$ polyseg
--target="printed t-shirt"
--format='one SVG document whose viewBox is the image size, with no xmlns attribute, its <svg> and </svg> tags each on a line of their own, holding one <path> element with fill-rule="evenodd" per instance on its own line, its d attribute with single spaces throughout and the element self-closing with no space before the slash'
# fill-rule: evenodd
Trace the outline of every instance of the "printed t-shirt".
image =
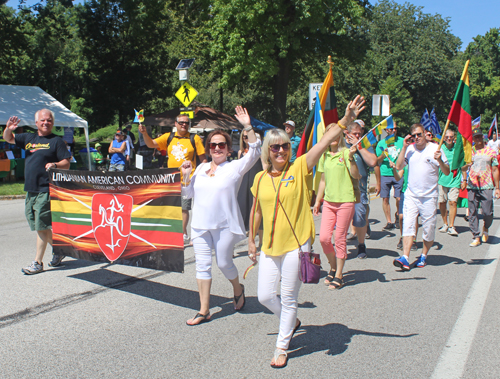
<svg viewBox="0 0 500 379">
<path fill-rule="evenodd" d="M 404 139 L 400 137 L 396 136 L 394 145 L 387 147 L 386 141 L 382 140 L 377 144 L 376 153 L 378 157 L 383 154 L 383 151 L 387 148 L 389 157 L 385 157 L 381 164 L 380 163 L 380 168 L 381 176 L 386 176 L 390 177 L 394 175 L 391 166 L 390 168 L 389 159 L 393 162 L 396 162 L 400 152 L 403 147 L 403 143 Z"/>
<path fill-rule="evenodd" d="M 356 199 L 350 176 L 350 171 L 349 150 L 345 148 L 343 151 L 335 153 L 327 152 L 322 155 L 319 161 L 318 168 L 318 172 L 324 173 L 325 177 L 325 191 L 324 200 L 335 203 L 340 203 L 355 202 Z"/>
<path fill-rule="evenodd" d="M 484 147 L 484 148 L 472 153 L 472 164 L 469 170 L 469 174 L 467 184 L 467 189 L 495 189 L 492 177 L 492 166 L 498 166 L 498 163 L 495 150 L 489 147 Z"/>
<path fill-rule="evenodd" d="M 311 237 L 311 245 L 314 241 L 315 229 L 310 204 L 313 181 L 312 171 L 308 173 L 306 155 L 302 155 L 291 165 L 281 185 L 279 199 L 284 208 L 301 246 Z M 255 198 L 258 186 L 257 200 L 261 207 L 263 218 L 263 240 L 262 251 L 266 254 L 272 256 L 279 256 L 298 248 L 297 241 L 280 205 L 276 218 L 273 243 L 270 248 L 276 193 L 273 186 L 273 181 L 277 191 L 281 177 L 272 178 L 262 170 L 255 177 L 251 191 Z"/>
<path fill-rule="evenodd" d="M 49 192 L 49 175 L 44 166 L 48 163 L 56 163 L 62 160 L 71 158 L 71 153 L 68 151 L 64 142 L 61 138 L 53 134 L 46 136 L 39 136 L 38 133 L 22 133 L 15 135 L 15 142 L 16 146 L 26 150 L 25 173 L 25 181 L 24 190 L 27 192 Z"/>
<path fill-rule="evenodd" d="M 460 188 L 461 180 L 461 172 L 457 173 L 454 178 L 454 173 L 452 172 L 448 175 L 444 175 L 440 169 L 439 172 L 439 179 L 438 184 L 444 187 L 453 188 Z M 441 148 L 447 158 L 448 162 L 452 162 L 454 153 L 455 145 L 450 149 L 444 143 Z"/>
<path fill-rule="evenodd" d="M 292 155 L 290 161 L 292 164 L 296 159 L 296 154 L 301 140 L 302 139 L 298 136 L 295 135 L 290 138 L 291 142 L 291 147 Z"/>
<path fill-rule="evenodd" d="M 196 149 L 196 154 L 190 140 L 190 132 L 184 137 L 180 137 L 177 132 L 168 147 L 167 144 L 170 133 L 166 133 L 155 139 L 158 145 L 158 150 L 167 150 L 168 160 L 167 168 L 177 168 L 181 166 L 184 161 L 188 160 L 192 162 L 193 168 L 191 175 L 193 175 L 196 167 L 196 155 L 202 155 L 206 153 L 201 138 L 196 134 L 194 138 Z"/>
<path fill-rule="evenodd" d="M 408 186 L 405 192 L 405 196 L 407 193 L 416 197 L 438 197 L 439 162 L 434 159 L 434 154 L 438 149 L 440 145 L 433 143 L 427 143 L 426 147 L 422 150 L 416 149 L 414 144 L 409 145 L 406 151 L 405 162 L 408 166 Z M 444 163 L 448 165 L 448 161 L 444 153 L 441 158 Z"/>
<path fill-rule="evenodd" d="M 361 177 L 359 180 L 359 188 L 361 193 L 367 193 L 368 191 L 367 185 L 368 181 L 368 178 L 370 174 L 370 167 L 363 159 L 358 150 L 354 155 L 355 160 Z M 366 149 L 369 153 L 375 154 L 372 146 Z M 349 148 L 353 145 L 347 144 L 347 147 Z"/>
</svg>

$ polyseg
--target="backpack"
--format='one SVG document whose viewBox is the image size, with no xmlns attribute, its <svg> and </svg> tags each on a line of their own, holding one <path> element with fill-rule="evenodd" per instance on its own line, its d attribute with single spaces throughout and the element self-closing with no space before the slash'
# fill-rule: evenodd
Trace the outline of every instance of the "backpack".
<svg viewBox="0 0 500 379">
<path fill-rule="evenodd" d="M 194 150 L 195 156 L 196 167 L 198 167 L 201 162 L 196 150 L 195 139 L 194 141 L 196 134 L 194 133 L 190 133 L 190 137 L 189 139 Z M 166 147 L 167 152 L 166 161 L 168 160 L 168 148 L 170 144 L 175 136 L 175 132 L 171 131 L 169 136 L 167 140 L 167 149 Z M 163 164 L 168 167 L 167 162 Z"/>
</svg>

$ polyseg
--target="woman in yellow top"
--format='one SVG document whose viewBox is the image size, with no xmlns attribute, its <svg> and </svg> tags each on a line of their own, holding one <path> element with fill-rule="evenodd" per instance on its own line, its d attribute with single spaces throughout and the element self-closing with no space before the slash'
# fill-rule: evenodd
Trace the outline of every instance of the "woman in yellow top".
<svg viewBox="0 0 500 379">
<path fill-rule="evenodd" d="M 305 154 L 296 159 L 293 164 L 288 163 L 291 156 L 289 136 L 281 129 L 273 129 L 268 132 L 264 140 L 262 150 L 262 160 L 269 164 L 268 169 L 257 174 L 251 190 L 254 196 L 253 211 L 250 222 L 249 245 L 249 258 L 256 263 L 257 250 L 255 243 L 255 231 L 253 226 L 258 225 L 263 221 L 264 233 L 262 251 L 259 261 L 258 286 L 258 301 L 280 318 L 280 324 L 275 353 L 271 363 L 271 367 L 280 368 L 287 365 L 287 350 L 293 334 L 301 325 L 297 317 L 297 302 L 300 285 L 298 248 L 300 244 L 303 251 L 310 251 L 311 245 L 314 241 L 315 229 L 310 207 L 312 187 L 312 170 L 332 141 L 337 139 L 349 123 L 355 120 L 364 107 L 364 98 L 359 95 L 347 105 L 345 117 L 337 124 L 330 124 L 322 139 Z M 281 281 L 281 299 L 277 294 L 277 288 Z"/>
<path fill-rule="evenodd" d="M 318 216 L 321 202 L 324 197 L 320 234 L 320 242 L 331 267 L 330 271 L 325 281 L 330 289 L 340 289 L 343 285 L 343 279 L 342 272 L 347 255 L 346 246 L 346 238 L 349 227 L 354 215 L 356 197 L 351 178 L 360 179 L 360 174 L 354 156 L 357 150 L 356 145 L 352 145 L 348 150 L 342 135 L 330 144 L 329 152 L 325 152 L 319 161 L 318 170 L 321 174 L 321 178 L 315 204 L 313 208 L 313 214 Z M 332 236 L 335 228 L 335 249 L 332 243 Z"/>
</svg>

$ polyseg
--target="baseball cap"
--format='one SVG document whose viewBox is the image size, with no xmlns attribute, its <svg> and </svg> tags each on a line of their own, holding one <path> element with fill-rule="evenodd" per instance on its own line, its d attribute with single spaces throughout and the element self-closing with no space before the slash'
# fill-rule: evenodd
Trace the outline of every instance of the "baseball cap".
<svg viewBox="0 0 500 379">
<path fill-rule="evenodd" d="M 114 134 L 118 135 L 122 135 L 123 134 L 121 130 L 118 131 Z"/>
<path fill-rule="evenodd" d="M 480 136 L 484 135 L 483 134 L 480 128 L 476 128 L 472 130 L 472 135 L 473 137 L 481 135 Z"/>
<path fill-rule="evenodd" d="M 283 125 L 285 125 L 286 127 L 287 124 L 294 128 L 295 128 L 295 122 L 294 122 L 290 120 L 286 121 Z"/>
<path fill-rule="evenodd" d="M 101 147 L 101 144 L 100 143 L 96 143 L 95 146 L 95 148 L 100 147 Z"/>
</svg>

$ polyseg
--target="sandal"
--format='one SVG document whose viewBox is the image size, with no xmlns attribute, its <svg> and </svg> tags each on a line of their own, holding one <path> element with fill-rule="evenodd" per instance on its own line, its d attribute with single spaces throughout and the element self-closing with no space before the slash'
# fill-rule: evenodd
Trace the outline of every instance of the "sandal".
<svg viewBox="0 0 500 379">
<path fill-rule="evenodd" d="M 281 349 L 279 349 L 277 348 L 274 353 L 274 357 L 272 362 L 271 363 L 271 367 L 276 368 L 284 368 L 287 364 L 288 356 L 286 351 Z M 280 365 L 276 365 L 276 363 L 281 355 L 285 357 L 285 361 L 284 364 Z"/>
<path fill-rule="evenodd" d="M 193 319 L 186 321 L 186 324 L 190 326 L 194 326 L 210 321 L 211 318 L 210 313 L 209 311 L 208 313 L 204 315 L 200 313 L 197 313 Z M 200 319 L 200 321 L 195 323 L 196 319 L 197 320 Z M 192 320 L 192 323 L 188 322 Z"/>
<path fill-rule="evenodd" d="M 330 285 L 335 277 L 336 273 L 336 271 L 332 269 L 330 269 L 330 271 L 326 277 L 324 281 L 325 286 L 326 285 Z"/>
<path fill-rule="evenodd" d="M 343 279 L 340 279 L 335 277 L 332 281 L 330 285 L 329 284 L 329 289 L 337 290 L 343 287 L 344 283 L 343 284 Z"/>
<path fill-rule="evenodd" d="M 240 295 L 236 296 L 234 296 L 235 306 L 235 311 L 240 311 L 244 308 L 246 301 L 245 295 L 244 292 L 244 286 L 245 285 L 241 284 L 242 292 Z M 242 306 L 238 309 L 236 307 L 239 301 L 242 296 L 243 296 L 243 302 Z"/>
</svg>

